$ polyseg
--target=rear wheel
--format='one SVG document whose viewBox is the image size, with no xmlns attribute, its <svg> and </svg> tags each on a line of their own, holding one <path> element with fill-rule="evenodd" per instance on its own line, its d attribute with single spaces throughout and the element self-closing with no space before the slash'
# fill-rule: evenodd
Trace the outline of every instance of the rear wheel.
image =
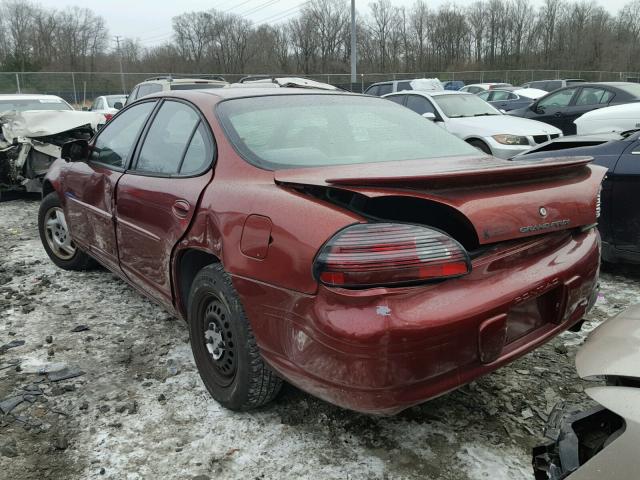
<svg viewBox="0 0 640 480">
<path fill-rule="evenodd" d="M 196 276 L 190 291 L 188 305 L 188 319 L 191 344 L 197 368 L 206 387 L 214 399 L 227 408 L 234 410 L 248 410 L 267 403 L 275 397 L 281 388 L 282 381 L 262 359 L 249 323 L 229 276 L 223 269 L 221 264 L 213 264 L 203 268 Z"/>
<path fill-rule="evenodd" d="M 96 262 L 90 256 L 80 250 L 75 244 L 71 238 L 64 213 L 58 196 L 56 192 L 50 192 L 42 201 L 40 205 L 38 217 L 38 225 L 40 237 L 44 248 L 50 259 L 59 267 L 68 270 L 86 270 L 96 267 Z"/>
<path fill-rule="evenodd" d="M 485 153 L 491 155 L 492 153 L 488 145 L 482 141 L 480 140 L 469 140 L 468 142 L 469 144 Z"/>
</svg>

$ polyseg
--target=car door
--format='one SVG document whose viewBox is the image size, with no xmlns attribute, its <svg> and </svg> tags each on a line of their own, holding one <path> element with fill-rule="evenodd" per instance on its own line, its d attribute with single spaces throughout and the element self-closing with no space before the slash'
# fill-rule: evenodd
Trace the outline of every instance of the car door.
<svg viewBox="0 0 640 480">
<path fill-rule="evenodd" d="M 613 172 L 608 172 L 607 181 L 612 183 L 612 201 L 609 208 L 611 228 L 616 249 L 640 253 L 640 140 L 636 140 L 626 149 L 618 161 Z"/>
<path fill-rule="evenodd" d="M 574 87 L 572 88 L 565 88 L 541 98 L 532 108 L 532 114 L 528 117 L 530 118 L 550 124 L 562 130 L 566 135 L 568 130 L 565 116 L 565 112 L 572 103 L 578 88 Z"/>
<path fill-rule="evenodd" d="M 599 87 L 583 87 L 578 90 L 574 102 L 564 110 L 564 118 L 566 126 L 566 132 L 563 128 L 564 135 L 571 134 L 576 134 L 576 126 L 573 122 L 583 114 L 590 111 L 607 106 L 614 96 L 613 92 L 605 88 Z"/>
<path fill-rule="evenodd" d="M 169 306 L 172 302 L 170 274 L 170 262 L 173 249 L 188 228 L 201 194 L 213 175 L 211 168 L 214 157 L 214 141 L 207 122 L 198 110 L 190 103 L 168 98 L 162 102 L 143 133 L 130 169 L 120 178 L 117 188 L 116 213 L 116 230 L 120 267 L 127 277 L 150 295 Z"/>
<path fill-rule="evenodd" d="M 148 101 L 130 107 L 123 111 L 103 128 L 91 144 L 89 160 L 85 162 L 72 162 L 65 171 L 62 183 L 65 200 L 65 213 L 72 237 L 76 243 L 96 257 L 104 264 L 111 268 L 118 269 L 118 259 L 114 225 L 113 195 L 118 181 L 122 175 L 133 152 L 139 135 L 155 105 L 156 101 Z"/>
</svg>

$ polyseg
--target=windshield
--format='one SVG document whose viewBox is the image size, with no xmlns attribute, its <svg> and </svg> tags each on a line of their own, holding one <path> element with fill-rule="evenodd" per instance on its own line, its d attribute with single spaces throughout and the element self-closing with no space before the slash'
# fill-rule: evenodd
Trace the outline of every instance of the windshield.
<svg viewBox="0 0 640 480">
<path fill-rule="evenodd" d="M 500 112 L 476 95 L 450 94 L 452 95 L 434 95 L 432 98 L 438 105 L 447 117 L 451 118 L 468 117 L 490 115 L 500 115 Z"/>
<path fill-rule="evenodd" d="M 38 111 L 43 110 L 72 110 L 72 108 L 65 102 L 61 99 L 57 98 L 46 98 L 44 99 L 0 99 L 0 112 L 9 111 L 30 111 L 34 110 Z"/>
<path fill-rule="evenodd" d="M 221 102 L 217 108 L 217 114 L 229 139 L 241 155 L 252 164 L 271 169 L 354 164 L 430 158 L 461 155 L 478 155 L 478 150 L 408 109 L 383 99 L 362 96 L 309 94 L 305 95 L 280 95 L 234 99 Z"/>
<path fill-rule="evenodd" d="M 115 108 L 115 103 L 120 102 L 123 106 L 126 101 L 127 96 L 122 95 L 124 96 L 110 96 L 106 97 L 108 106 L 111 108 Z"/>
</svg>

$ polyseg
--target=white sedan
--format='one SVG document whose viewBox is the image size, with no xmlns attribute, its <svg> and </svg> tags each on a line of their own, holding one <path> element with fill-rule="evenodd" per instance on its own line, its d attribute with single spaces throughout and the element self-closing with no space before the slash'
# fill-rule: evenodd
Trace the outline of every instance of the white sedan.
<svg viewBox="0 0 640 480">
<path fill-rule="evenodd" d="M 582 115 L 574 121 L 578 135 L 583 135 L 614 132 L 621 132 L 640 128 L 640 103 L 629 103 L 602 108 L 590 111 Z"/>
<path fill-rule="evenodd" d="M 406 91 L 384 95 L 387 99 L 404 106 L 435 122 L 453 134 L 486 153 L 505 159 L 510 158 L 536 145 L 561 136 L 561 130 L 542 122 L 501 114 L 501 112 L 474 94 L 452 91 L 433 92 L 415 91 Z"/>
<path fill-rule="evenodd" d="M 100 96 L 96 98 L 89 109 L 91 111 L 103 114 L 108 122 L 122 107 L 126 103 L 127 95 L 106 95 L 104 96 Z"/>
</svg>

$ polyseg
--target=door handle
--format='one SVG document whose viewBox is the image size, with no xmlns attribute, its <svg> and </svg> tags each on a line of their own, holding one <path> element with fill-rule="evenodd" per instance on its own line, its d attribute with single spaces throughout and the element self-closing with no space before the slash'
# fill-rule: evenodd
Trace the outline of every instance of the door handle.
<svg viewBox="0 0 640 480">
<path fill-rule="evenodd" d="M 554 115 L 554 117 L 561 117 L 563 116 L 561 112 L 556 112 Z"/>
<path fill-rule="evenodd" d="M 186 217 L 189 213 L 190 209 L 190 204 L 186 200 L 180 199 L 175 201 L 172 207 L 172 210 L 175 216 L 182 218 Z"/>
</svg>

